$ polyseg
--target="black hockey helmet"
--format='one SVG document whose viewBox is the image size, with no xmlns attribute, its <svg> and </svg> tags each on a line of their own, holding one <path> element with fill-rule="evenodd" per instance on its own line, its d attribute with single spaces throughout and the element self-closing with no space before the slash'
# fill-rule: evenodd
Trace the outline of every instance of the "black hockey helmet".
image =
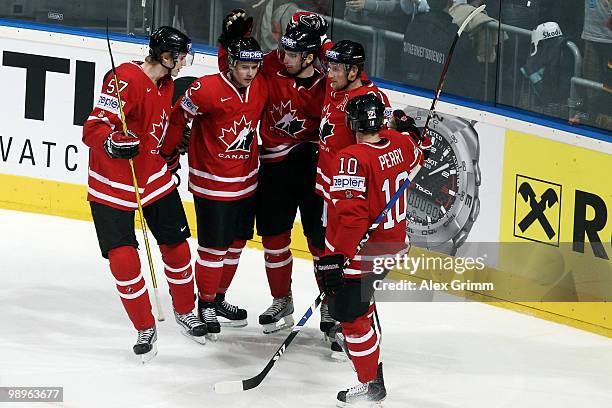
<svg viewBox="0 0 612 408">
<path fill-rule="evenodd" d="M 349 40 L 342 40 L 337 43 L 330 49 L 326 53 L 326 58 L 328 62 L 332 62 L 344 64 L 347 66 L 347 72 L 352 65 L 356 65 L 361 71 L 366 61 L 365 51 L 362 44 Z"/>
<path fill-rule="evenodd" d="M 261 66 L 263 62 L 263 53 L 260 45 L 253 37 L 242 37 L 241 38 L 237 38 L 231 41 L 227 48 L 228 56 L 228 62 L 230 66 L 234 66 L 237 61 L 243 61 L 256 62 Z"/>
<path fill-rule="evenodd" d="M 281 45 L 284 50 L 295 52 L 301 52 L 304 59 L 308 54 L 312 54 L 316 57 L 318 54 L 321 44 L 320 36 L 319 36 L 312 30 L 297 26 L 291 26 L 289 23 L 287 29 L 281 39 Z"/>
<path fill-rule="evenodd" d="M 353 98 L 346 104 L 346 121 L 347 125 L 353 132 L 374 133 L 381 129 L 383 125 L 385 117 L 385 105 L 376 95 L 369 93 L 368 94 L 360 95 Z"/>
<path fill-rule="evenodd" d="M 152 32 L 149 41 L 149 55 L 156 60 L 161 61 L 161 54 L 165 52 L 169 52 L 172 54 L 175 64 L 178 60 L 178 57 L 181 52 L 187 54 L 186 65 L 191 65 L 193 62 L 193 57 L 192 42 L 190 38 L 179 30 L 169 26 L 161 26 Z"/>
</svg>

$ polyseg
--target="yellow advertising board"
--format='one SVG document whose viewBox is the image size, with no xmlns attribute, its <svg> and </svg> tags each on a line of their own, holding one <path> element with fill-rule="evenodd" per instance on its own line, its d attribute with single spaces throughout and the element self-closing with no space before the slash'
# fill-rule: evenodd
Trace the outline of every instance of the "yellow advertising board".
<svg viewBox="0 0 612 408">
<path fill-rule="evenodd" d="M 612 330 L 612 304 L 606 301 L 612 298 L 612 248 L 611 244 L 612 224 L 608 212 L 612 210 L 612 184 L 609 178 L 612 168 L 612 157 L 607 154 L 513 131 L 507 131 L 504 158 L 500 238 L 501 246 L 498 270 L 509 271 L 530 281 L 531 298 L 542 302 L 527 302 L 528 306 Z M 567 301 L 546 302 L 552 299 Z"/>
</svg>

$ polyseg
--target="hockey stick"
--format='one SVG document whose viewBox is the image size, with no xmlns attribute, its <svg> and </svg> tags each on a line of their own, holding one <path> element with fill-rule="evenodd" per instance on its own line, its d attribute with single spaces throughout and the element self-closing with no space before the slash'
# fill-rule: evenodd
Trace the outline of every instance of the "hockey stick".
<svg viewBox="0 0 612 408">
<path fill-rule="evenodd" d="M 283 354 L 313 313 L 319 306 L 325 297 L 325 293 L 320 293 L 312 304 L 306 311 L 298 323 L 273 356 L 261 372 L 255 376 L 244 380 L 230 381 L 222 381 L 215 384 L 214 387 L 215 392 L 222 394 L 249 390 L 258 386 L 264 379 L 277 361 Z M 411 172 L 408 177 L 393 196 L 362 238 L 357 247 L 356 253 L 360 253 L 359 252 L 396 202 L 404 193 L 411 181 L 421 168 L 421 166 L 417 166 Z M 461 34 L 471 19 L 486 7 L 483 5 L 476 9 L 468 16 L 459 29 L 454 39 L 448 54 L 434 97 L 423 133 L 427 131 L 430 118 L 433 117 L 434 110 L 438 100 L 455 46 Z M 345 269 L 350 263 L 350 259 L 347 259 L 344 265 Z"/>
<path fill-rule="evenodd" d="M 159 296 L 156 278 L 150 248 L 147 231 L 146 223 L 143 212 L 137 180 L 133 162 L 133 161 L 130 157 L 129 162 L 131 170 L 133 183 L 141 225 L 143 233 L 146 251 L 153 285 L 154 296 L 158 314 L 158 321 L 164 321 L 165 319 Z M 123 133 L 128 136 L 128 131 L 123 110 L 117 74 L 111 47 L 109 35 L 109 23 L 107 17 L 106 26 L 106 37 L 108 49 L 111 61 L 111 64 L 118 102 Z"/>
</svg>

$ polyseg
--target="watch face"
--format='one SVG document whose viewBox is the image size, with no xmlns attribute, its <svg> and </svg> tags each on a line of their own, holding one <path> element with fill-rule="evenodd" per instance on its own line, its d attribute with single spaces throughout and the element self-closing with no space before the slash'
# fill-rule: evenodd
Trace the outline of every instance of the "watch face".
<svg viewBox="0 0 612 408">
<path fill-rule="evenodd" d="M 428 135 L 433 143 L 430 155 L 424 164 L 421 170 L 413 181 L 407 197 L 408 209 L 408 217 L 411 222 L 426 225 L 435 224 L 450 211 L 457 198 L 457 192 L 459 191 L 458 162 L 456 155 L 448 141 L 436 131 L 429 130 Z"/>
<path fill-rule="evenodd" d="M 467 221 L 477 194 L 477 181 L 475 164 L 478 159 L 477 134 L 469 122 L 458 117 L 435 114 L 430 121 L 427 133 L 433 143 L 430 154 L 411 184 L 407 196 L 407 231 L 414 245 L 428 247 L 449 241 L 459 233 Z M 414 118 L 417 126 L 424 129 L 428 111 L 418 109 L 411 111 L 406 109 L 406 113 Z"/>
</svg>

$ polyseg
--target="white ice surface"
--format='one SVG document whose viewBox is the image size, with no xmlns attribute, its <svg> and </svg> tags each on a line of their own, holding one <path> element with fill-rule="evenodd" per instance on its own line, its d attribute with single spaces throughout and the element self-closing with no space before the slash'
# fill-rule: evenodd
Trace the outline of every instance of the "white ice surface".
<svg viewBox="0 0 612 408">
<path fill-rule="evenodd" d="M 334 407 L 336 391 L 355 384 L 357 379 L 349 364 L 329 361 L 318 330 L 318 312 L 302 331 L 261 386 L 252 391 L 229 395 L 216 395 L 211 388 L 219 380 L 237 380 L 258 374 L 288 332 L 263 336 L 256 317 L 270 304 L 261 251 L 246 248 L 227 299 L 249 310 L 249 325 L 243 329 L 225 329 L 217 343 L 197 344 L 182 336 L 172 318 L 159 324 L 158 357 L 143 367 L 130 351 L 136 335 L 120 304 L 107 263 L 99 254 L 93 223 L 1 210 L 0 267 L 0 386 L 63 386 L 65 403 L 50 405 L 69 407 L 266 407 Z M 612 342 L 607 338 L 480 303 L 388 303 L 379 305 L 384 334 L 382 352 L 388 396 L 386 407 L 445 408 L 608 408 L 612 407 Z M 293 285 L 297 321 L 316 294 L 310 263 L 295 259 Z M 166 316 L 171 315 L 171 306 L 158 252 L 154 244 L 155 262 Z M 148 275 L 145 256 L 141 249 L 144 276 Z M 46 405 L 18 403 L 15 407 Z"/>
</svg>

